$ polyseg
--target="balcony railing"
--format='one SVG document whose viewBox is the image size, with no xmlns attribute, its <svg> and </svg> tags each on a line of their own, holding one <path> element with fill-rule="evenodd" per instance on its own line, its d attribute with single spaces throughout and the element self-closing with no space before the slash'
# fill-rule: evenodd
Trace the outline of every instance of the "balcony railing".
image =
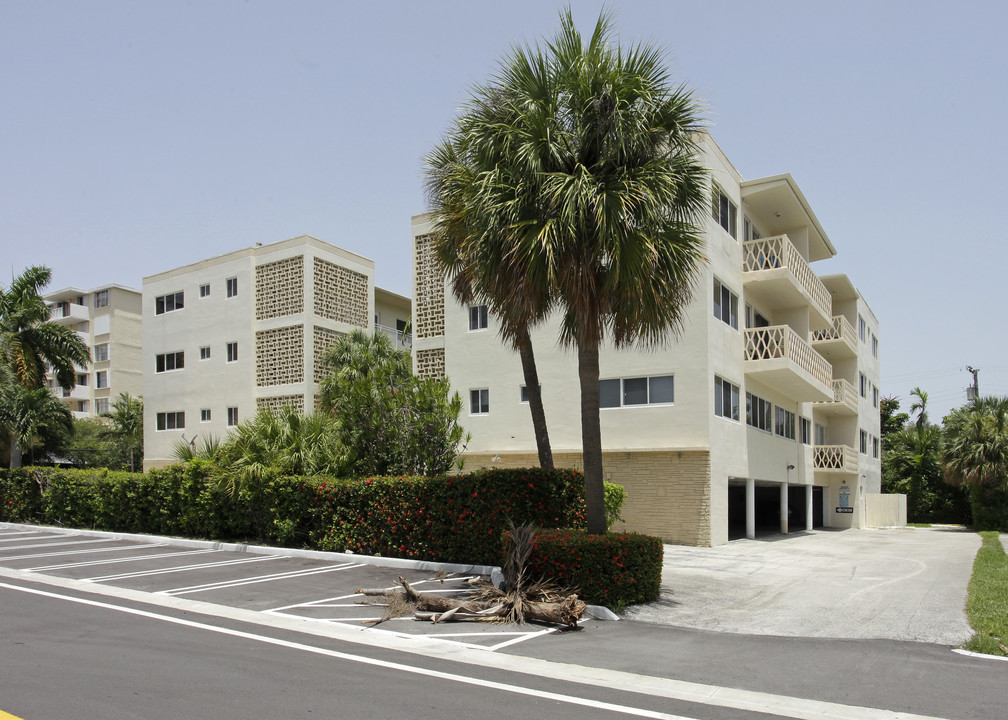
<svg viewBox="0 0 1008 720">
<path fill-rule="evenodd" d="M 824 445 L 814 447 L 814 468 L 821 471 L 845 473 L 858 473 L 858 454 L 853 447 L 845 445 Z"/>
<path fill-rule="evenodd" d="M 855 414 L 858 412 L 858 395 L 856 390 L 852 383 L 844 379 L 834 379 L 832 384 L 834 397 L 832 401 L 824 401 L 816 404 L 822 404 L 841 405 L 849 411 Z"/>
<path fill-rule="evenodd" d="M 853 354 L 857 354 L 857 338 L 855 330 L 853 326 L 845 316 L 834 316 L 832 319 L 832 325 L 828 328 L 812 331 L 812 337 L 813 343 L 828 343 L 838 341 L 843 342 Z"/>
<path fill-rule="evenodd" d="M 826 387 L 832 387 L 832 366 L 789 326 L 784 325 L 759 328 L 750 328 L 745 331 L 746 345 L 746 361 L 778 359 L 789 359 Z"/>
<path fill-rule="evenodd" d="M 86 306 L 73 303 L 66 302 L 64 303 L 58 303 L 51 306 L 51 319 L 55 321 L 66 319 L 81 321 L 85 321 L 89 319 L 89 311 Z"/>
<path fill-rule="evenodd" d="M 798 285 L 803 288 L 825 317 L 830 317 L 832 310 L 832 299 L 830 293 L 786 235 L 780 235 L 743 242 L 744 256 L 744 272 L 755 272 L 779 269 L 786 269 L 793 275 Z"/>
<path fill-rule="evenodd" d="M 375 324 L 375 332 L 381 332 L 391 338 L 398 348 L 410 348 L 412 343 L 412 338 L 411 334 L 391 327 L 378 324 Z"/>
</svg>

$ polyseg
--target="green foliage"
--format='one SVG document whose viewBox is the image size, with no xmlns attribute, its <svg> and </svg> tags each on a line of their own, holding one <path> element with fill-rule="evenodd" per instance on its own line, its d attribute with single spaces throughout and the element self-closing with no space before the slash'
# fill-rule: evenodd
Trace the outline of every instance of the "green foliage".
<svg viewBox="0 0 1008 720">
<path fill-rule="evenodd" d="M 539 530 L 534 541 L 534 548 L 526 566 L 527 578 L 550 580 L 563 587 L 574 589 L 586 603 L 603 605 L 617 612 L 622 611 L 627 605 L 654 600 L 659 597 L 663 557 L 663 545 L 660 538 L 636 534 L 621 534 L 591 535 L 582 531 L 565 529 Z M 508 553 L 510 541 L 505 534 L 504 557 Z"/>
<path fill-rule="evenodd" d="M 129 457 L 123 451 L 123 447 L 107 435 L 108 427 L 100 420 L 93 417 L 83 419 L 75 419 L 73 425 L 73 434 L 61 450 L 61 454 L 72 463 L 74 467 L 81 468 L 91 467 L 96 468 L 102 467 L 114 470 L 129 470 Z"/>
<path fill-rule="evenodd" d="M 22 455 L 31 461 L 46 462 L 53 447 L 64 443 L 73 432 L 73 416 L 67 405 L 60 400 L 46 387 L 28 389 L 15 382 L 11 382 L 8 375 L 8 381 L 0 383 L 0 426 L 6 439 L 10 467 L 19 467 Z"/>
<path fill-rule="evenodd" d="M 984 397 L 975 399 L 965 406 L 950 413 L 945 419 L 944 444 L 941 458 L 945 477 L 949 482 L 968 487 L 974 525 L 978 529 L 1008 529 L 1008 398 Z"/>
<path fill-rule="evenodd" d="M 604 483 L 604 492 L 606 516 L 606 523 L 607 531 L 610 530 L 615 523 L 624 519 L 619 515 L 626 498 L 626 492 L 623 486 L 606 481 Z"/>
<path fill-rule="evenodd" d="M 966 602 L 966 613 L 976 635 L 964 645 L 969 650 L 993 655 L 1008 656 L 1008 604 L 1008 559 L 998 533 L 994 531 L 981 532 L 982 545 L 975 559 Z"/>
<path fill-rule="evenodd" d="M 975 484 L 968 486 L 969 499 L 972 511 L 972 528 L 981 531 L 991 531 L 1008 532 L 1008 489 L 1000 487 L 991 487 Z"/>
<path fill-rule="evenodd" d="M 133 471 L 142 466 L 143 450 L 143 407 L 142 398 L 135 398 L 129 393 L 121 392 L 109 410 L 99 415 L 109 422 L 103 433 L 105 439 L 111 440 L 125 460 L 124 469 Z"/>
</svg>

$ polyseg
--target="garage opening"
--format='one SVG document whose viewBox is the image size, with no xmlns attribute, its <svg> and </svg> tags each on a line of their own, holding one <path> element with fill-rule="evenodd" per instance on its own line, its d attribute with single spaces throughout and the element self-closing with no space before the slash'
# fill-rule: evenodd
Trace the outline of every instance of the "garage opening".
<svg viewBox="0 0 1008 720">
<path fill-rule="evenodd" d="M 806 490 L 805 486 L 790 486 L 788 489 L 788 524 L 789 532 L 805 531 L 807 527 L 806 498 Z"/>
<path fill-rule="evenodd" d="M 819 486 L 814 486 L 812 503 L 813 511 L 813 528 L 820 528 L 824 527 L 824 504 L 823 487 Z"/>
<path fill-rule="evenodd" d="M 746 489 L 744 484 L 734 484 L 730 482 L 728 488 L 728 533 L 729 541 L 746 537 Z"/>
</svg>

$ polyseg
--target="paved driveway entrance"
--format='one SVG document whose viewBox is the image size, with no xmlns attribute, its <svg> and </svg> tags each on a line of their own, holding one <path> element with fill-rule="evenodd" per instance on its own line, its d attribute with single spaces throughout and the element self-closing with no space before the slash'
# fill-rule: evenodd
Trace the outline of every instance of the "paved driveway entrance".
<svg viewBox="0 0 1008 720">
<path fill-rule="evenodd" d="M 959 645 L 972 635 L 964 610 L 967 587 L 980 539 L 976 533 L 954 528 L 876 530 L 823 530 L 784 537 L 736 541 L 713 549 L 665 545 L 662 596 L 657 602 L 629 608 L 627 618 L 707 630 L 785 636 L 848 638 L 883 638 Z"/>
</svg>

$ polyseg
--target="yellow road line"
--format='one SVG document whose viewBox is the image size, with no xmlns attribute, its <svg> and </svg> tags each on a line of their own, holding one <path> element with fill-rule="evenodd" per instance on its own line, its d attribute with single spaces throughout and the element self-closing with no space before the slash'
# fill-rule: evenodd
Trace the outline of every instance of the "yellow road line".
<svg viewBox="0 0 1008 720">
<path fill-rule="evenodd" d="M 0 710 L 0 720 L 22 720 L 22 719 L 10 714 Z"/>
</svg>

